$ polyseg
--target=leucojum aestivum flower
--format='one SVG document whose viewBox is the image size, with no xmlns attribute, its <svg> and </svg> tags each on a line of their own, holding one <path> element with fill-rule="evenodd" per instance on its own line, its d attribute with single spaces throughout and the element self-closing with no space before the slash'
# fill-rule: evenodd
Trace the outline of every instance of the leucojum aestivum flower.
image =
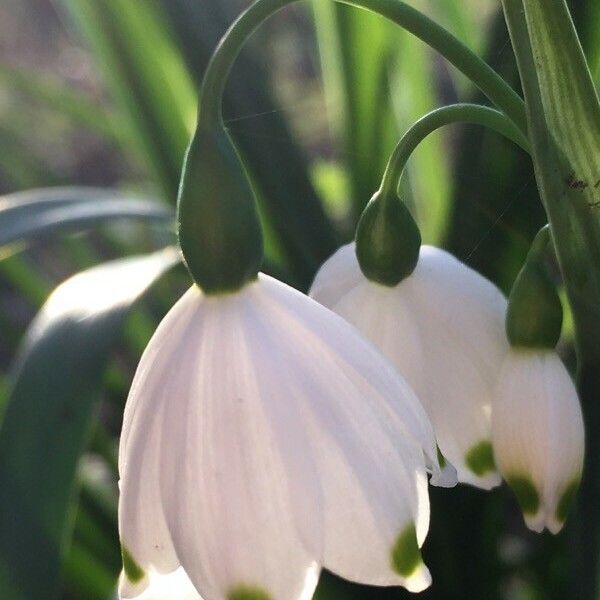
<svg viewBox="0 0 600 600">
<path fill-rule="evenodd" d="M 517 497 L 527 524 L 534 531 L 542 531 L 545 527 L 557 534 L 563 526 L 581 478 L 584 452 L 584 426 L 577 393 L 569 374 L 554 349 L 559 338 L 562 324 L 562 306 L 556 290 L 545 269 L 543 259 L 549 239 L 548 228 L 543 228 L 533 244 L 526 262 L 513 287 L 507 321 L 507 331 L 511 346 L 501 366 L 496 385 L 492 423 L 492 436 L 499 469 Z"/>
<path fill-rule="evenodd" d="M 583 433 L 579 404 L 569 376 L 553 350 L 557 337 L 555 290 L 536 260 L 539 244 L 535 245 L 508 303 L 494 285 L 441 249 L 423 245 L 416 223 L 396 193 L 406 151 L 439 125 L 464 118 L 495 128 L 520 144 L 527 143 L 499 111 L 473 105 L 456 105 L 426 116 L 395 151 L 380 187 L 360 218 L 355 244 L 344 246 L 322 266 L 312 286 L 311 298 L 260 272 L 262 235 L 253 194 L 233 144 L 222 127 L 220 104 L 225 77 L 254 15 L 252 6 L 238 22 L 242 35 L 232 26 L 210 63 L 202 87 L 198 126 L 186 157 L 178 205 L 178 234 L 183 257 L 194 283 L 162 321 L 141 358 L 127 402 L 119 453 L 120 490 L 119 525 L 124 567 L 119 586 L 120 598 L 147 600 L 170 597 L 211 600 L 307 600 L 312 597 L 322 567 L 354 582 L 383 586 L 400 585 L 416 593 L 432 582 L 420 550 L 429 529 L 428 483 L 450 487 L 459 481 L 487 489 L 499 484 L 501 474 L 513 488 L 530 528 L 559 530 L 582 473 Z"/>
</svg>

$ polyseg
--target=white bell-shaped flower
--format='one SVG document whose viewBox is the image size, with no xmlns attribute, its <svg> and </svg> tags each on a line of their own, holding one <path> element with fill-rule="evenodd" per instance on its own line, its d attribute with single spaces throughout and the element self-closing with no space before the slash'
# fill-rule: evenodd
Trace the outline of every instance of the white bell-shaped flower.
<svg viewBox="0 0 600 600">
<path fill-rule="evenodd" d="M 319 270 L 309 294 L 354 325 L 392 361 L 416 392 L 432 420 L 441 454 L 457 468 L 458 480 L 488 489 L 499 484 L 500 478 L 495 467 L 491 442 L 490 419 L 492 394 L 498 370 L 508 349 L 504 326 L 506 300 L 500 291 L 490 282 L 443 250 L 429 246 L 421 246 L 417 265 L 413 272 L 392 288 L 368 280 L 361 271 L 355 252 L 355 244 L 349 244 L 338 250 Z"/>
<path fill-rule="evenodd" d="M 120 585 L 120 598 L 137 598 L 156 574 L 170 573 L 181 567 L 205 600 L 310 599 L 322 566 L 348 579 L 373 585 L 402 585 L 415 592 L 430 585 L 430 575 L 418 551 L 428 531 L 429 509 L 426 467 L 437 468 L 435 437 L 431 423 L 412 389 L 381 354 L 341 318 L 304 295 L 267 276 L 263 275 L 234 293 L 207 297 L 194 285 L 163 319 L 140 361 L 127 402 L 119 456 L 120 490 L 119 521 L 125 568 Z"/>
<path fill-rule="evenodd" d="M 498 468 L 515 493 L 529 528 L 540 533 L 546 526 L 552 533 L 557 533 L 562 527 L 579 484 L 583 467 L 584 445 L 584 426 L 577 393 L 569 374 L 555 351 L 548 349 L 513 348 L 506 357 L 500 372 L 493 405 L 492 432 L 494 449 Z"/>
</svg>

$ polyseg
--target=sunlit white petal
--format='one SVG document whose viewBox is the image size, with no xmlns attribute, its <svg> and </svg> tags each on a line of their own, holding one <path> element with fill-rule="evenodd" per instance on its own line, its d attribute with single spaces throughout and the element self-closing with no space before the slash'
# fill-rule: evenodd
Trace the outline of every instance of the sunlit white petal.
<svg viewBox="0 0 600 600">
<path fill-rule="evenodd" d="M 176 568 L 180 562 L 198 592 L 207 600 L 226 598 L 308 599 L 312 596 L 321 565 L 357 581 L 385 585 L 402 584 L 417 591 L 429 585 L 429 575 L 417 549 L 427 534 L 429 511 L 425 470 L 427 463 L 436 464 L 435 438 L 428 417 L 412 391 L 390 363 L 341 318 L 305 296 L 266 276 L 233 294 L 205 298 L 197 288 L 190 289 L 161 324 L 141 360 L 128 402 L 121 448 L 121 534 L 125 545 L 144 573 L 164 570 L 167 566 L 149 545 L 159 539 Z M 150 516 L 154 521 L 148 532 L 141 531 Z"/>
<path fill-rule="evenodd" d="M 202 599 L 187 576 L 184 570 L 181 567 L 168 574 L 152 573 L 149 576 L 149 581 L 147 586 L 142 593 L 136 596 L 136 600 L 202 600 Z M 121 581 L 126 578 L 125 574 L 121 574 Z"/>
<path fill-rule="evenodd" d="M 501 369 L 495 395 L 492 425 L 494 449 L 499 469 L 514 490 L 521 504 L 526 522 L 531 529 L 540 532 L 545 526 L 554 533 L 560 530 L 581 475 L 584 449 L 584 430 L 580 406 L 573 382 L 557 354 L 549 350 L 513 349 L 506 358 Z"/>
<path fill-rule="evenodd" d="M 442 454 L 457 468 L 459 480 L 488 489 L 499 483 L 500 479 L 494 467 L 490 439 L 491 397 L 499 366 L 508 347 L 504 332 L 505 298 L 491 283 L 442 250 L 427 246 L 422 246 L 416 270 L 396 287 L 387 287 L 368 281 L 361 273 L 352 244 L 341 248 L 320 270 L 311 289 L 311 295 L 353 324 L 387 356 L 391 359 L 416 392 L 431 418 Z"/>
</svg>

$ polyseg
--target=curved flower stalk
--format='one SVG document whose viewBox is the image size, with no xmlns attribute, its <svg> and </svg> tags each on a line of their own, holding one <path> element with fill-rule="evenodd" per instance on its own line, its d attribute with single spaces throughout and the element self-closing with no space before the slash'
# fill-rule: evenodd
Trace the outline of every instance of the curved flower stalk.
<svg viewBox="0 0 600 600">
<path fill-rule="evenodd" d="M 584 427 L 582 414 L 576 390 L 569 374 L 554 349 L 560 336 L 562 323 L 562 306 L 554 285 L 545 270 L 544 257 L 549 240 L 549 230 L 547 226 L 537 234 L 526 261 L 514 284 L 509 300 L 506 328 L 511 347 L 500 372 L 493 405 L 492 431 L 494 448 L 500 471 L 514 492 L 523 512 L 526 523 L 530 529 L 539 532 L 546 527 L 554 534 L 561 530 L 579 485 L 583 469 L 584 447 Z"/>
<path fill-rule="evenodd" d="M 182 566 L 204 600 L 310 599 L 322 566 L 350 580 L 377 585 L 402 585 L 414 592 L 428 587 L 431 578 L 418 550 L 427 535 L 429 516 L 426 465 L 438 468 L 435 439 L 429 419 L 411 388 L 388 362 L 344 320 L 301 293 L 261 273 L 257 279 L 231 294 L 205 295 L 194 285 L 168 313 L 150 342 L 140 362 L 126 406 L 119 460 L 121 494 L 119 520 L 125 568 L 120 587 L 120 598 L 137 598 L 158 573 L 170 573 Z"/>
<path fill-rule="evenodd" d="M 309 295 L 354 325 L 392 361 L 417 393 L 432 421 L 441 453 L 457 469 L 458 480 L 488 489 L 500 484 L 500 478 L 495 467 L 491 443 L 490 420 L 492 396 L 498 369 L 508 349 L 504 328 L 506 301 L 500 291 L 490 282 L 443 250 L 429 246 L 421 246 L 414 270 L 395 285 L 382 285 L 366 278 L 361 271 L 355 250 L 355 244 L 349 244 L 336 252 L 319 270 Z"/>
<path fill-rule="evenodd" d="M 579 485 L 583 468 L 584 440 L 583 419 L 575 387 L 561 360 L 553 350 L 514 348 L 505 359 L 500 372 L 494 402 L 492 429 L 494 449 L 499 469 L 514 492 L 521 507 L 527 527 L 539 533 L 546 527 L 553 533 L 558 533 L 563 526 Z"/>
</svg>

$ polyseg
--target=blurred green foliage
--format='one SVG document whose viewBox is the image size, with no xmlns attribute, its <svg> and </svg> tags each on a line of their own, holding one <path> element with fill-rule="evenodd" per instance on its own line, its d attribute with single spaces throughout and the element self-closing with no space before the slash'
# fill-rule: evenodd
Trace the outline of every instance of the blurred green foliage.
<svg viewBox="0 0 600 600">
<path fill-rule="evenodd" d="M 429 49 L 376 16 L 329 2 L 313 0 L 312 5 L 288 9 L 268 23 L 239 58 L 226 92 L 224 112 L 227 125 L 242 152 L 258 194 L 267 240 L 265 269 L 305 290 L 320 263 L 342 242 L 351 238 L 359 213 L 375 191 L 388 156 L 399 136 L 414 120 L 436 106 L 459 100 L 483 101 L 471 84 Z M 6 0 L 0 25 L 0 62 L 0 190 L 5 193 L 53 185 L 90 185 L 117 188 L 137 196 L 160 198 L 166 212 L 174 205 L 184 151 L 194 125 L 197 86 L 217 41 L 246 2 L 239 0 L 53 0 Z M 120 564 L 116 526 L 116 450 L 123 404 L 136 360 L 157 322 L 189 280 L 180 268 L 153 287 L 128 318 L 121 336 L 121 312 L 111 332 L 100 319 L 84 336 L 93 338 L 97 355 L 89 357 L 93 385 L 78 388 L 80 372 L 63 382 L 82 402 L 81 430 L 73 432 L 72 453 L 41 457 L 64 478 L 51 478 L 33 500 L 46 511 L 51 531 L 29 532 L 40 543 L 28 557 L 38 578 L 6 598 L 112 599 Z M 441 244 L 508 291 L 531 240 L 545 218 L 536 190 L 531 161 L 521 150 L 491 132 L 466 125 L 435 133 L 414 153 L 401 189 L 422 229 L 425 242 Z M 466 487 L 454 491 L 432 489 L 432 527 L 424 552 L 436 583 L 422 598 L 568 599 L 577 555 L 570 528 L 556 538 L 532 536 L 525 530 L 514 503 L 503 489 L 488 495 Z M 98 215 L 75 223 L 78 233 L 59 232 L 47 223 L 47 236 L 25 245 L 0 246 L 0 411 L 23 392 L 22 367 L 11 365 L 32 317 L 61 279 L 98 263 L 135 253 L 154 251 L 173 243 L 171 220 L 150 226 L 145 219 L 106 224 Z M 493 0 L 448 1 L 416 0 L 411 3 L 451 30 L 518 88 L 518 75 L 503 17 Z M 43 369 L 28 382 L 29 410 L 39 418 L 28 421 L 10 406 L 0 434 L 0 478 L 11 464 L 11 444 L 17 428 L 34 427 L 24 437 L 43 444 L 44 416 L 61 405 L 46 405 Z M 600 4 L 591 0 L 573 0 L 569 3 L 594 75 L 600 78 Z M 317 598 L 405 598 L 409 594 L 399 589 L 383 590 L 352 585 L 325 574 Z M 0 516 L 0 551 L 0 584 L 12 578 L 5 571 L 13 537 L 21 534 Z M 46 350 L 64 362 L 73 358 L 59 331 Z M 72 487 L 78 492 L 61 496 L 63 514 L 51 513 L 51 499 Z M 99 213 L 109 214 L 108 197 L 94 199 Z M 0 511 L 5 511 L 9 488 L 0 490 Z M 118 352 L 108 354 L 119 338 Z M 572 353 L 567 335 L 565 353 Z"/>
</svg>

